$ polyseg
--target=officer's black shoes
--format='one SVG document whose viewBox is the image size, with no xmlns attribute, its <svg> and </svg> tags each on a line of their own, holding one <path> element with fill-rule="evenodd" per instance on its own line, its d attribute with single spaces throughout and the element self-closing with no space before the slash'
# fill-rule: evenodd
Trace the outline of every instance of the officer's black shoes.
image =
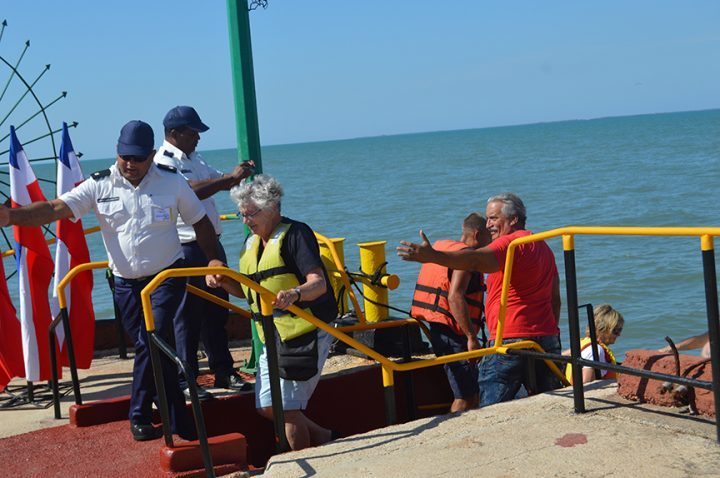
<svg viewBox="0 0 720 478">
<path fill-rule="evenodd" d="M 224 388 L 239 391 L 246 391 L 252 389 L 252 384 L 242 379 L 238 373 L 234 372 L 228 375 L 216 375 L 214 385 L 217 388 Z"/>
<path fill-rule="evenodd" d="M 197 433 L 196 432 L 194 428 L 180 432 L 177 433 L 180 438 L 187 441 L 194 441 L 198 439 Z"/>
<path fill-rule="evenodd" d="M 199 385 L 196 386 L 198 398 L 201 401 L 209 400 L 214 398 L 213 394 Z M 186 399 L 189 400 L 191 399 L 190 390 L 188 388 L 183 389 L 183 393 Z"/>
<path fill-rule="evenodd" d="M 159 438 L 163 436 L 163 432 L 161 427 L 156 428 L 151 424 L 131 423 L 131 432 L 135 441 L 144 441 L 153 440 Z"/>
</svg>

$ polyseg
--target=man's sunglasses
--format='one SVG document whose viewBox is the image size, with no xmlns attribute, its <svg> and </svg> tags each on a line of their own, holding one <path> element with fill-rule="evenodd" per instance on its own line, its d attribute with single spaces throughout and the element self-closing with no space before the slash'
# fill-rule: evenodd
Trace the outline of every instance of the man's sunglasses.
<svg viewBox="0 0 720 478">
<path fill-rule="evenodd" d="M 121 155 L 120 157 L 123 161 L 130 162 L 145 162 L 149 157 L 149 155 L 147 156 L 127 155 Z"/>
</svg>

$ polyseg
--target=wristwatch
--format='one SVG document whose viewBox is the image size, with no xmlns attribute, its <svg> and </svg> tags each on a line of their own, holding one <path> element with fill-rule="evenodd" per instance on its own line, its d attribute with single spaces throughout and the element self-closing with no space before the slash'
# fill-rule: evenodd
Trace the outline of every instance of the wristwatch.
<svg viewBox="0 0 720 478">
<path fill-rule="evenodd" d="M 297 298 L 296 302 L 299 302 L 301 299 L 301 292 L 299 287 L 296 287 L 292 290 L 297 294 Z"/>
</svg>

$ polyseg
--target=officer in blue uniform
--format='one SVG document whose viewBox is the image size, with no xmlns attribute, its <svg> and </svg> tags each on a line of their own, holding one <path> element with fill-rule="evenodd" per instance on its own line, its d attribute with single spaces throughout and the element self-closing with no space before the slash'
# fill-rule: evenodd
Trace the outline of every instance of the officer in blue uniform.
<svg viewBox="0 0 720 478">
<path fill-rule="evenodd" d="M 156 164 L 175 168 L 200 198 L 217 235 L 220 260 L 226 261 L 225 251 L 219 240 L 222 230 L 218 212 L 212 195 L 220 191 L 225 191 L 239 184 L 241 180 L 252 174 L 254 164 L 249 160 L 235 167 L 231 173 L 225 174 L 206 163 L 196 150 L 201 134 L 210 128 L 202 122 L 195 109 L 189 106 L 176 106 L 167 113 L 163 121 L 165 140 L 153 158 Z M 181 312 L 175 323 L 175 336 L 178 355 L 185 361 L 196 378 L 199 371 L 197 352 L 200 338 L 204 344 L 210 369 L 215 375 L 214 386 L 235 390 L 248 390 L 252 385 L 243 380 L 234 369 L 234 362 L 229 350 L 227 333 L 225 328 L 228 318 L 228 310 L 194 294 L 188 294 Z M 178 233 L 188 268 L 207 265 L 207 259 L 197 241 L 194 228 L 178 217 Z M 190 284 L 228 301 L 228 294 L 221 288 L 208 288 L 203 277 L 190 277 Z M 198 385 L 198 395 L 201 400 L 212 398 L 212 394 Z M 184 377 L 181 373 L 180 383 L 186 397 L 189 398 L 189 389 Z"/>
<path fill-rule="evenodd" d="M 151 127 L 142 121 L 131 121 L 122 128 L 118 141 L 116 163 L 108 169 L 93 173 L 91 178 L 59 198 L 11 209 L 0 205 L 0 227 L 5 225 L 36 226 L 67 218 L 79 218 L 92 210 L 96 214 L 108 255 L 109 265 L 116 278 L 115 299 L 120 308 L 121 320 L 135 347 L 135 357 L 129 418 L 134 439 L 140 441 L 162 437 L 162 431 L 151 424 L 153 402 L 158 403 L 139 293 L 156 274 L 166 269 L 184 266 L 183 254 L 177 232 L 176 221 L 178 214 L 194 228 L 200 246 L 209 260 L 208 266 L 220 266 L 214 229 L 201 202 L 174 168 L 155 165 L 152 160 L 154 153 L 154 136 Z M 163 282 L 151 295 L 156 331 L 166 341 L 170 340 L 173 330 L 173 320 L 184 297 L 186 278 L 172 278 Z M 164 354 L 160 354 L 163 376 L 170 413 L 172 431 L 186 439 L 196 439 L 196 433 L 177 379 L 176 367 Z"/>
</svg>

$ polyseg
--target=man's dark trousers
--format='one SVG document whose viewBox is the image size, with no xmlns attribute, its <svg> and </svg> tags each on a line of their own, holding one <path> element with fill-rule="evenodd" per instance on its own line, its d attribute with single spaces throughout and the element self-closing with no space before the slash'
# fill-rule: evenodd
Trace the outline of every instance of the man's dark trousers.
<svg viewBox="0 0 720 478">
<path fill-rule="evenodd" d="M 225 327 L 228 320 L 228 310 L 188 292 L 183 308 L 178 317 L 175 324 L 175 335 L 177 351 L 181 359 L 187 362 L 190 370 L 196 378 L 199 371 L 197 355 L 199 341 L 202 339 L 208 359 L 210 369 L 218 376 L 227 376 L 234 371 L 233 360 L 228 347 L 228 339 Z M 208 262 L 197 241 L 182 244 L 186 267 L 206 267 Z M 204 275 L 188 278 L 190 284 L 223 299 L 228 301 L 228 294 L 223 288 L 207 288 Z M 226 264 L 226 252 L 218 240 L 219 259 Z M 181 374 L 180 379 L 181 388 L 187 388 L 187 384 Z"/>
<path fill-rule="evenodd" d="M 141 302 L 140 293 L 153 277 L 138 280 L 115 277 L 115 299 L 120 311 L 123 326 L 133 341 L 135 349 L 132 390 L 129 417 L 132 423 L 149 424 L 152 417 L 152 402 L 158 403 L 150 353 Z M 156 333 L 167 342 L 171 343 L 174 319 L 185 294 L 186 277 L 167 279 L 150 294 Z M 168 405 L 172 432 L 187 438 L 194 438 L 195 430 L 177 379 L 177 367 L 164 353 L 160 352 L 162 372 Z M 175 267 L 182 266 L 176 262 Z"/>
</svg>

